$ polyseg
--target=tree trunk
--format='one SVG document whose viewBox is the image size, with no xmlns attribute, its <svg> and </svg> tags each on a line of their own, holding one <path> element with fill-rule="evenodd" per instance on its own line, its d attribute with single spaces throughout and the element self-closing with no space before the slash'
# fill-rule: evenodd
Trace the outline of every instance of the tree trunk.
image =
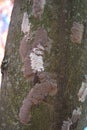
<svg viewBox="0 0 87 130">
<path fill-rule="evenodd" d="M 85 120 L 86 112 L 86 101 L 83 103 L 79 103 L 77 95 L 82 82 L 84 81 L 83 77 L 87 74 L 87 46 L 86 48 L 87 41 L 86 37 L 87 33 L 86 18 L 87 20 L 87 10 L 86 3 L 87 5 L 87 0 L 81 1 L 83 0 L 72 0 L 74 1 L 66 0 L 47 0 L 45 6 L 44 11 L 40 19 L 36 18 L 32 15 L 32 6 L 33 2 L 26 0 L 15 0 L 14 6 L 12 14 L 11 21 L 9 29 L 6 47 L 5 59 L 4 57 L 5 64 L 3 63 L 2 67 L 3 79 L 1 93 L 1 101 L 0 99 L 1 105 L 0 111 L 1 117 L 0 116 L 1 127 L 0 125 L 1 130 L 62 130 L 63 121 L 68 120 L 68 117 L 71 118 L 73 110 L 78 107 L 82 106 L 82 110 L 83 114 L 81 115 L 79 124 L 70 129 L 74 129 L 81 130 L 85 127 L 86 123 L 86 118 Z M 19 53 L 20 42 L 24 34 L 21 31 L 21 26 L 23 15 L 27 10 L 29 17 L 29 21 L 32 25 L 31 32 L 32 30 L 32 35 L 36 31 L 38 27 L 43 27 L 47 31 L 49 42 L 49 47 L 51 43 L 51 47 L 50 52 L 45 54 L 45 58 L 44 59 L 46 66 L 45 70 L 50 73 L 55 73 L 57 76 L 56 81 L 57 79 L 57 83 L 58 91 L 55 97 L 47 97 L 47 102 L 44 102 L 39 105 L 34 107 L 32 111 L 32 117 L 31 121 L 26 125 L 21 124 L 18 116 L 21 105 L 23 100 L 26 96 L 30 90 L 32 86 L 30 82 L 24 78 L 22 71 L 22 62 Z M 75 42 L 71 39 L 72 27 L 74 22 L 82 24 L 84 28 L 83 38 L 81 39 L 81 43 Z"/>
</svg>

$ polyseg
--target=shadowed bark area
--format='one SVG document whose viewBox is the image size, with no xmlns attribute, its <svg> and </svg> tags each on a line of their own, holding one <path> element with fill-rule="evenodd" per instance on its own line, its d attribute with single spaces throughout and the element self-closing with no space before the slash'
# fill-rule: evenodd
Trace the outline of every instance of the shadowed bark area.
<svg viewBox="0 0 87 130">
<path fill-rule="evenodd" d="M 5 59 L 7 62 L 6 66 L 2 66 L 3 76 L 2 88 L 1 93 L 1 104 L 0 113 L 1 115 L 0 120 L 1 124 L 0 129 L 3 130 L 61 130 L 62 125 L 64 120 L 66 120 L 72 115 L 72 111 L 81 105 L 78 101 L 77 94 L 83 80 L 84 75 L 87 74 L 86 70 L 87 66 L 87 52 L 86 48 L 87 44 L 86 33 L 87 35 L 86 26 L 85 24 L 84 38 L 81 44 L 76 43 L 72 43 L 70 40 L 71 28 L 74 22 L 78 22 L 83 24 L 86 20 L 87 11 L 86 7 L 87 3 L 87 0 L 78 0 L 80 1 L 74 0 L 73 1 L 67 0 L 47 0 L 41 19 L 39 20 L 32 15 L 32 6 L 33 2 L 28 0 L 15 0 L 14 9 L 13 9 L 11 21 L 9 30 L 8 35 L 6 48 Z M 19 120 L 18 114 L 24 98 L 28 93 L 32 87 L 32 83 L 25 79 L 22 72 L 22 62 L 19 53 L 20 42 L 23 37 L 23 33 L 21 31 L 21 26 L 23 14 L 27 10 L 29 17 L 29 21 L 31 22 L 32 26 L 31 30 L 32 34 L 36 31 L 38 27 L 43 27 L 47 31 L 49 42 L 49 47 L 51 43 L 52 48 L 48 54 L 47 51 L 44 58 L 45 64 L 45 71 L 57 74 L 57 81 L 58 91 L 57 95 L 53 98 L 49 97 L 45 102 L 33 108 L 32 109 L 32 117 L 31 122 L 26 125 L 21 124 Z M 83 129 L 84 115 L 83 115 L 81 125 L 76 129 L 82 130 Z M 84 103 L 82 108 L 86 109 Z M 30 40 L 30 44 L 32 44 L 32 40 Z"/>
<path fill-rule="evenodd" d="M 83 82 L 83 77 L 86 72 L 86 70 L 85 68 L 87 63 L 84 62 L 86 57 L 82 58 L 84 54 L 84 50 L 85 52 L 86 54 L 86 50 L 83 49 L 85 48 L 84 46 L 85 42 L 82 42 L 82 44 L 71 43 L 70 38 L 71 28 L 73 24 L 73 22 L 77 21 L 81 23 L 84 23 L 84 15 L 86 15 L 87 11 L 85 7 L 84 2 L 80 1 L 80 2 L 75 1 L 71 2 L 69 0 L 65 0 L 60 2 L 59 12 L 58 19 L 58 27 L 59 25 L 58 32 L 58 40 L 57 38 L 58 44 L 59 54 L 58 61 L 56 64 L 58 68 L 56 69 L 57 73 L 57 81 L 59 90 L 54 102 L 54 116 L 53 121 L 54 119 L 53 128 L 55 130 L 61 129 L 62 124 L 63 126 L 63 121 L 68 119 L 68 117 L 72 117 L 71 116 L 73 109 L 81 105 L 78 101 L 78 97 L 77 96 L 78 90 L 81 85 L 82 80 Z M 84 7 L 85 13 L 82 9 L 80 4 L 82 4 Z M 73 128 L 74 129 L 76 129 L 77 126 Z M 82 11 L 84 12 L 82 15 Z M 79 16 L 77 16 L 78 14 L 79 12 Z M 85 2 L 87 2 L 86 0 Z M 83 58 L 83 62 L 82 60 Z"/>
</svg>

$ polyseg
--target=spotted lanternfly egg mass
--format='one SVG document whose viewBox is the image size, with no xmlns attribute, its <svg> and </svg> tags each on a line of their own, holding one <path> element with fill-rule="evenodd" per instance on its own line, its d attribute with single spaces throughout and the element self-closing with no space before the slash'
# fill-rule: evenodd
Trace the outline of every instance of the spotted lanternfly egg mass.
<svg viewBox="0 0 87 130">
<path fill-rule="evenodd" d="M 29 56 L 30 56 L 31 63 L 31 67 L 34 73 L 37 71 L 40 72 L 40 71 L 44 71 L 44 65 L 43 67 L 44 62 L 43 64 L 43 59 L 42 52 L 37 50 L 35 50 L 33 49 L 34 52 L 31 52 Z"/>
<path fill-rule="evenodd" d="M 84 29 L 84 28 L 83 24 L 77 23 L 79 22 L 74 22 L 72 28 L 71 29 L 71 33 L 70 38 L 73 43 L 79 43 L 80 44 L 82 40 Z"/>
<path fill-rule="evenodd" d="M 28 16 L 27 12 L 24 12 L 23 18 L 21 26 L 21 30 L 25 35 L 25 33 L 29 33 L 30 29 L 30 25 L 31 25 L 29 22 Z"/>
<path fill-rule="evenodd" d="M 53 92 L 51 91 L 57 90 L 57 84 L 54 80 L 54 82 L 51 81 L 51 78 L 49 82 L 46 78 L 45 82 L 39 83 L 40 84 L 37 83 L 29 92 L 26 98 L 24 99 L 23 104 L 20 110 L 19 115 L 20 120 L 23 124 L 27 124 L 30 120 L 31 118 L 31 114 L 32 106 L 37 105 L 44 101 L 47 96 L 51 93 Z"/>
<path fill-rule="evenodd" d="M 46 3 L 46 0 L 33 0 L 33 4 L 32 11 L 35 18 L 39 18 L 40 20 L 42 13 L 43 15 L 44 10 L 44 7 Z"/>
<path fill-rule="evenodd" d="M 79 101 L 84 102 L 86 98 L 87 94 L 87 83 L 86 82 L 82 82 L 81 88 L 79 90 L 78 95 Z"/>
<path fill-rule="evenodd" d="M 28 39 L 29 35 L 28 33 L 26 36 L 25 34 L 20 43 L 19 52 L 20 56 L 22 60 L 23 63 L 24 61 L 24 60 L 28 53 L 29 52 L 31 51 L 31 47 Z"/>
</svg>

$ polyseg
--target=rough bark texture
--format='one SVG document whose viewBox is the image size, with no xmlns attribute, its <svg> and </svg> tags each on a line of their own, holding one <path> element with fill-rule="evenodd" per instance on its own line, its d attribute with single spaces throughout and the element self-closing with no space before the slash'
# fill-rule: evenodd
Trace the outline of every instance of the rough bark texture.
<svg viewBox="0 0 87 130">
<path fill-rule="evenodd" d="M 81 104 L 83 107 L 83 111 L 85 110 L 82 115 L 81 120 L 77 128 L 72 128 L 75 129 L 82 130 L 86 124 L 86 120 L 83 118 L 86 113 L 86 102 L 82 104 L 78 102 L 77 94 L 83 80 L 84 75 L 87 74 L 87 37 L 86 39 L 87 33 L 87 25 L 85 24 L 87 17 L 87 0 L 72 0 L 74 1 L 66 0 L 47 0 L 45 5 L 44 12 L 40 19 L 40 21 L 36 18 L 31 15 L 32 5 L 32 1 L 26 0 L 15 0 L 15 2 L 10 26 L 8 36 L 6 48 L 5 60 L 8 62 L 5 66 L 2 66 L 3 70 L 3 81 L 2 86 L 1 95 L 0 120 L 1 123 L 0 130 L 61 130 L 62 125 L 64 120 L 67 120 L 72 114 L 73 109 L 78 108 Z M 20 107 L 24 98 L 32 86 L 32 83 L 28 81 L 24 78 L 21 70 L 22 66 L 22 62 L 20 58 L 19 53 L 20 42 L 23 36 L 21 29 L 22 18 L 25 11 L 27 11 L 29 15 L 29 19 L 32 24 L 32 32 L 36 31 L 37 28 L 41 26 L 47 30 L 52 46 L 50 53 L 46 53 L 45 58 L 46 66 L 46 70 L 51 73 L 57 73 L 57 81 L 58 91 L 57 95 L 53 98 L 48 97 L 47 102 L 41 104 L 37 107 L 33 108 L 32 113 L 32 118 L 30 123 L 26 125 L 22 125 L 19 120 L 18 115 Z M 85 26 L 84 36 L 81 44 L 71 42 L 70 38 L 71 32 L 71 28 L 74 22 L 78 22 L 84 24 Z"/>
</svg>

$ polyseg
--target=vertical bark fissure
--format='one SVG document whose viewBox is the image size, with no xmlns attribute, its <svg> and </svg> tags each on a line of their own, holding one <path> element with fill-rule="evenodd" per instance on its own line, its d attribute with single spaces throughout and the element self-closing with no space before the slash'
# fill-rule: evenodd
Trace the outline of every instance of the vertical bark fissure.
<svg viewBox="0 0 87 130">
<path fill-rule="evenodd" d="M 69 52 L 68 36 L 68 20 L 67 22 L 68 17 L 67 13 L 68 9 L 68 0 L 63 0 L 65 1 L 61 1 L 60 4 L 58 19 L 58 37 L 57 41 L 58 41 L 57 45 L 59 52 L 59 57 L 57 57 L 58 61 L 57 66 L 57 81 L 58 89 L 58 93 L 55 100 L 54 107 L 55 111 L 54 118 L 54 124 L 53 129 L 55 130 L 59 129 L 60 130 L 62 125 L 62 121 L 63 121 L 65 117 L 65 113 L 64 109 L 67 109 L 67 105 L 66 100 L 65 102 L 66 97 L 65 93 L 68 81 L 69 76 L 68 75 L 68 68 Z"/>
<path fill-rule="evenodd" d="M 68 21 L 68 16 L 70 12 L 68 12 L 70 7 L 69 6 L 69 5 L 72 6 L 72 2 L 70 5 L 69 1 L 65 1 L 65 3 L 63 0 L 63 4 L 61 1 L 60 5 L 61 5 L 59 10 L 60 14 L 58 17 L 58 27 L 59 25 L 58 31 L 59 29 L 58 34 L 58 49 L 60 50 L 59 54 L 60 53 L 57 66 L 58 66 L 57 69 L 57 77 L 58 75 L 57 79 L 58 87 L 59 88 L 58 95 L 56 97 L 54 105 L 55 112 L 54 117 L 54 130 L 61 129 L 62 123 L 63 125 L 63 120 L 67 119 L 70 114 L 71 110 L 74 107 L 69 105 L 71 104 L 68 101 L 70 97 L 67 97 L 71 95 L 68 94 L 67 96 L 68 91 L 70 75 L 70 46 L 69 44 L 70 40 L 69 42 L 70 21 Z"/>
</svg>

